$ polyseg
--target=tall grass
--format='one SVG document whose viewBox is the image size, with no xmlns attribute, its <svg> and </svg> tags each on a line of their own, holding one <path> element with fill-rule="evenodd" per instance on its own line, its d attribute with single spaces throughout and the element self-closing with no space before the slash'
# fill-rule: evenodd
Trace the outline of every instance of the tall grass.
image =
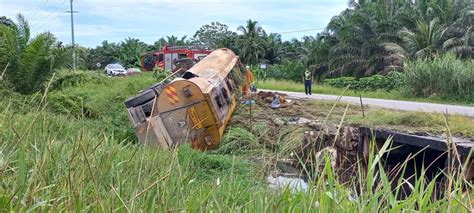
<svg viewBox="0 0 474 213">
<path fill-rule="evenodd" d="M 72 70 L 63 69 L 56 72 L 52 82 L 49 88 L 50 91 L 63 89 L 68 87 L 79 86 L 88 83 L 105 83 L 108 78 L 97 71 L 83 70 L 72 71 Z"/>
<path fill-rule="evenodd" d="M 397 192 L 392 189 L 387 174 L 382 171 L 382 156 L 388 152 L 388 144 L 369 157 L 367 174 L 360 172 L 363 189 L 339 184 L 332 169 L 328 166 L 314 179 L 310 182 L 311 187 L 305 192 L 293 192 L 289 189 L 274 190 L 267 187 L 263 178 L 255 174 L 260 165 L 246 161 L 238 156 L 210 154 L 192 150 L 189 146 L 183 146 L 176 150 L 164 151 L 149 147 L 142 147 L 135 145 L 121 145 L 113 135 L 107 135 L 106 131 L 97 130 L 95 124 L 85 120 L 78 120 L 74 122 L 64 122 L 66 116 L 40 112 L 23 115 L 5 116 L 10 111 L 2 111 L 2 125 L 10 128 L 2 128 L 0 136 L 2 159 L 0 167 L 0 209 L 19 211 L 31 210 L 54 211 L 108 211 L 115 210 L 124 212 L 141 210 L 148 211 L 230 211 L 302 211 L 313 209 L 323 211 L 382 211 L 417 210 L 426 211 L 445 210 L 449 207 L 453 211 L 468 212 L 468 208 L 472 208 L 468 195 L 462 193 L 462 187 L 456 182 L 454 190 L 450 199 L 435 200 L 431 198 L 435 183 L 420 178 L 413 185 L 414 193 L 403 200 L 396 199 Z M 471 186 L 467 192 L 472 196 Z M 355 192 L 359 190 L 363 192 L 359 195 Z"/>
<path fill-rule="evenodd" d="M 447 54 L 430 60 L 419 59 L 408 63 L 405 69 L 405 74 L 408 92 L 414 96 L 426 97 L 435 96 L 439 96 L 446 99 L 460 100 L 474 102 L 474 60 L 463 61 L 458 59 L 453 55 Z"/>
<path fill-rule="evenodd" d="M 195 151 L 188 146 L 182 146 L 177 149 L 167 151 L 122 142 L 127 138 L 119 137 L 114 131 L 110 131 L 112 124 L 107 121 L 111 113 L 102 111 L 103 118 L 79 116 L 49 109 L 49 102 L 47 98 L 33 106 L 29 101 L 23 106 L 9 100 L 1 100 L 0 125 L 0 211 L 115 211 L 124 212 L 147 211 L 216 211 L 220 212 L 235 211 L 264 212 L 289 211 L 361 211 L 365 212 L 392 211 L 432 211 L 445 210 L 467 212 L 473 208 L 471 203 L 472 187 L 460 178 L 453 179 L 449 196 L 440 200 L 433 199 L 434 182 L 419 177 L 413 185 L 413 193 L 404 199 L 396 199 L 398 192 L 391 187 L 388 174 L 383 171 L 383 157 L 391 148 L 388 142 L 379 150 L 374 149 L 367 161 L 367 170 L 360 170 L 360 184 L 344 185 L 337 182 L 337 176 L 327 161 L 319 176 L 313 178 L 307 191 L 294 192 L 288 188 L 279 190 L 272 189 L 267 186 L 265 174 L 257 171 L 266 171 L 266 165 L 250 160 L 242 155 L 226 154 L 229 149 L 224 149 L 224 153 L 215 153 Z M 102 107 L 102 102 L 92 106 L 98 111 L 118 108 L 123 102 L 98 93 L 114 94 L 103 86 L 89 85 L 77 88 L 91 94 L 92 102 L 105 98 L 110 108 Z M 146 83 L 146 76 L 127 79 L 111 79 L 112 85 L 116 85 L 119 91 L 130 83 Z M 229 132 L 242 133 L 246 136 L 231 135 L 228 139 L 234 137 L 238 140 L 248 140 L 252 143 L 259 142 L 253 132 L 232 128 Z M 229 139 L 229 147 L 233 145 Z M 467 191 L 462 189 L 467 186 Z"/>
</svg>

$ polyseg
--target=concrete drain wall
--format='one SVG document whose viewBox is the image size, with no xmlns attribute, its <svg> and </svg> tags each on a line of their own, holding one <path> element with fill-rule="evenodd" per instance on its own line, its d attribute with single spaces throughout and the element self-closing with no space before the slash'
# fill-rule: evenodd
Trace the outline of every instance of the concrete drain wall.
<svg viewBox="0 0 474 213">
<path fill-rule="evenodd" d="M 470 141 L 465 139 L 455 138 L 452 141 L 450 150 L 452 154 L 448 155 L 448 144 L 445 139 L 435 137 L 415 135 L 380 129 L 374 129 L 366 127 L 360 127 L 344 126 L 339 129 L 339 134 L 337 128 L 332 126 L 312 128 L 316 131 L 309 131 L 305 133 L 304 141 L 297 153 L 299 161 L 293 165 L 302 169 L 301 160 L 310 173 L 309 176 L 316 176 L 323 169 L 324 163 L 324 155 L 328 156 L 333 170 L 337 173 L 339 181 L 342 183 L 354 182 L 359 177 L 358 173 L 359 169 L 366 170 L 365 163 L 369 156 L 370 141 L 376 141 L 374 148 L 379 148 L 391 138 L 392 140 L 391 148 L 396 148 L 383 157 L 382 161 L 385 170 L 391 179 L 395 187 L 399 178 L 403 178 L 409 182 L 413 182 L 419 178 L 424 178 L 428 181 L 432 180 L 437 176 L 436 182 L 441 185 L 443 175 L 438 175 L 442 172 L 446 172 L 450 165 L 454 165 L 461 166 L 465 164 L 468 165 L 464 173 L 465 179 L 471 181 L 474 179 L 474 167 L 472 163 L 472 158 L 469 154 L 474 144 L 474 141 Z M 409 188 L 404 186 L 400 195 L 402 197 L 409 193 Z M 422 167 L 426 170 L 423 177 L 420 177 Z M 406 162 L 404 168 L 401 166 Z"/>
</svg>

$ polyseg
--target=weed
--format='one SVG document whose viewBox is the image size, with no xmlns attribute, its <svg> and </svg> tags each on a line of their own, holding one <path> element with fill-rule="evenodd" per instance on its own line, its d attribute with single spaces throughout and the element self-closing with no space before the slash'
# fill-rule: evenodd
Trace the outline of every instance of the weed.
<svg viewBox="0 0 474 213">
<path fill-rule="evenodd" d="M 408 94 L 423 97 L 438 96 L 445 99 L 452 100 L 460 100 L 472 102 L 474 101 L 474 62 L 471 60 L 465 61 L 459 60 L 453 55 L 448 54 L 431 60 L 425 60 L 421 59 L 408 63 L 405 69 L 405 77 L 407 85 Z"/>
<path fill-rule="evenodd" d="M 138 77 L 128 78 L 113 78 L 106 84 L 89 83 L 58 89 L 47 95 L 48 102 L 42 102 L 34 96 L 21 96 L 17 102 L 11 99 L 1 99 L 0 126 L 0 211 L 128 211 L 217 211 L 221 212 L 234 211 L 264 212 L 273 211 L 304 211 L 312 208 L 318 211 L 432 211 L 448 209 L 452 211 L 467 212 L 471 209 L 472 186 L 450 173 L 452 180 L 450 195 L 442 200 L 432 199 L 435 182 L 420 178 L 413 182 L 413 193 L 403 199 L 397 199 L 397 191 L 391 187 L 388 174 L 383 170 L 383 157 L 391 148 L 388 142 L 380 150 L 373 149 L 368 158 L 367 170 L 360 170 L 360 185 L 342 185 L 337 180 L 337 175 L 326 161 L 320 175 L 311 180 L 308 191 L 294 192 L 289 189 L 275 190 L 268 187 L 257 171 L 266 171 L 267 166 L 244 159 L 246 155 L 261 155 L 252 151 L 273 152 L 261 146 L 267 125 L 257 120 L 251 131 L 246 128 L 229 128 L 227 141 L 223 141 L 223 153 L 195 151 L 186 145 L 172 150 L 161 150 L 154 147 L 145 147 L 131 143 L 121 143 L 128 140 L 115 128 L 130 129 L 123 110 L 123 98 L 154 81 L 151 75 L 146 74 Z M 101 117 L 74 116 L 73 110 L 63 103 L 61 97 L 82 97 L 84 105 L 99 113 Z M 289 141 L 297 142 L 304 128 L 282 132 L 275 152 L 289 153 L 292 147 L 282 147 Z M 62 105 L 70 111 L 54 111 L 53 104 Z M 234 147 L 245 155 L 236 155 L 230 147 Z M 342 107 L 337 104 L 333 112 Z M 406 122 L 403 118 L 393 122 Z M 469 188 L 463 191 L 463 185 Z M 12 106 L 13 101 L 19 105 Z M 420 120 L 416 125 L 423 124 Z"/>
<path fill-rule="evenodd" d="M 262 147 L 258 141 L 257 136 L 246 130 L 238 127 L 228 127 L 219 147 L 216 151 L 212 151 L 218 154 L 243 154 L 247 153 L 251 151 L 259 151 L 258 149 Z"/>
</svg>

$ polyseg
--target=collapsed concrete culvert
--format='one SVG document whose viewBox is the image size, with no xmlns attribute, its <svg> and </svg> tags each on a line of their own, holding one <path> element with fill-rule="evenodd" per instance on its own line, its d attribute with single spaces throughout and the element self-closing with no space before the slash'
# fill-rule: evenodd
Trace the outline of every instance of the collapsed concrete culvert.
<svg viewBox="0 0 474 213">
<path fill-rule="evenodd" d="M 328 124 L 325 125 L 319 124 L 315 130 L 306 132 L 300 147 L 297 152 L 297 156 L 302 162 L 298 165 L 294 165 L 300 167 L 304 167 L 311 173 L 309 176 L 317 174 L 323 169 L 327 159 L 323 156 L 328 156 L 329 163 L 341 182 L 343 183 L 351 181 L 357 174 L 357 166 L 356 168 L 358 158 L 357 154 L 358 134 L 358 128 L 349 126 L 341 128 L 339 134 L 335 126 Z"/>
<path fill-rule="evenodd" d="M 400 178 L 404 178 L 408 181 L 412 180 L 405 177 L 394 175 L 394 169 L 406 160 L 408 156 L 413 155 L 421 149 L 426 149 L 424 153 L 425 158 L 417 158 L 409 163 L 413 165 L 418 162 L 418 169 L 421 161 L 424 165 L 433 164 L 427 173 L 432 176 L 444 171 L 446 159 L 443 155 L 443 147 L 438 145 L 438 151 L 425 132 L 419 132 L 399 141 L 399 136 L 403 134 L 397 131 L 383 130 L 379 132 L 375 131 L 373 135 L 365 132 L 372 132 L 377 129 L 360 127 L 355 125 L 346 125 L 339 127 L 333 124 L 331 120 L 326 123 L 321 122 L 327 115 L 319 109 L 314 107 L 313 103 L 301 100 L 296 100 L 290 103 L 288 108 L 283 108 L 271 110 L 269 105 L 275 94 L 269 93 L 262 93 L 254 97 L 256 104 L 251 106 L 253 114 L 249 114 L 250 106 L 240 107 L 232 119 L 232 123 L 255 133 L 262 132 L 254 127 L 266 125 L 265 135 L 258 142 L 271 145 L 272 152 L 277 153 L 279 158 L 292 159 L 290 166 L 299 172 L 284 172 L 289 170 L 279 166 L 277 170 L 280 176 L 308 179 L 317 179 L 327 160 L 331 167 L 338 182 L 343 184 L 356 185 L 364 182 L 358 178 L 365 179 L 368 158 L 375 153 L 387 142 L 388 136 L 392 135 L 396 144 L 403 145 L 401 149 L 392 150 L 381 157 L 381 165 L 393 183 L 397 183 Z M 474 144 L 473 142 L 468 140 L 458 144 L 463 157 L 470 149 L 469 143 Z M 414 137 L 428 137 L 423 143 L 413 143 Z M 413 169 L 405 172 L 414 177 L 419 176 L 420 172 Z M 472 179 L 474 174 L 468 171 L 464 176 L 468 179 Z M 442 159 L 434 160 L 428 156 L 441 156 Z M 445 144 L 446 140 L 437 138 Z M 270 167 L 274 169 L 275 165 Z"/>
<path fill-rule="evenodd" d="M 316 178 L 324 169 L 327 160 L 340 183 L 358 183 L 356 178 L 365 178 L 359 174 L 361 170 L 365 174 L 367 162 L 370 152 L 377 153 L 380 148 L 386 143 L 392 143 L 390 150 L 382 155 L 381 162 L 384 169 L 394 188 L 399 187 L 403 187 L 403 192 L 400 192 L 399 199 L 409 195 L 411 190 L 408 183 L 415 184 L 415 181 L 422 173 L 429 183 L 432 180 L 436 181 L 438 185 L 443 185 L 442 178 L 447 171 L 450 160 L 448 157 L 446 143 L 444 139 L 426 136 L 413 135 L 378 129 L 372 129 L 364 127 L 348 126 L 343 126 L 339 129 L 329 124 L 330 125 L 324 125 L 318 130 L 305 131 L 305 135 L 297 153 L 297 158 L 301 160 L 294 166 L 308 171 L 310 178 Z M 474 167 L 472 163 L 472 158 L 468 158 L 473 143 L 467 140 L 456 140 L 453 145 L 456 146 L 457 154 L 452 154 L 453 157 L 459 155 L 461 160 L 456 171 L 461 172 L 466 180 L 472 181 L 474 177 Z M 397 185 L 401 177 L 406 181 L 401 186 Z M 464 165 L 465 169 L 463 171 L 460 165 Z M 403 166 L 404 172 L 399 171 Z M 425 169 L 423 173 L 421 171 L 421 167 Z M 457 159 L 452 157 L 451 162 Z M 376 144 L 371 146 L 371 141 Z M 373 147 L 376 150 L 368 150 Z"/>
<path fill-rule="evenodd" d="M 315 161 L 319 164 L 318 166 L 320 170 L 324 170 L 325 164 L 326 166 L 326 161 L 328 161 L 330 166 L 333 171 L 336 171 L 337 167 L 337 151 L 335 148 L 331 147 L 325 147 L 320 151 L 315 154 Z"/>
</svg>

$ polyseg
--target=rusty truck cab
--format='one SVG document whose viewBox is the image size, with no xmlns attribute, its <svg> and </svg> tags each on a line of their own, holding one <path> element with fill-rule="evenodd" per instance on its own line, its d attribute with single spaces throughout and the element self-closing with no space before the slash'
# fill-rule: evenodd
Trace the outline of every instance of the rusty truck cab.
<svg viewBox="0 0 474 213">
<path fill-rule="evenodd" d="M 164 85 L 162 90 L 156 95 L 150 116 L 140 123 L 135 123 L 132 114 L 131 109 L 129 109 L 129 117 L 135 125 L 135 132 L 141 143 L 145 144 L 158 145 L 164 148 L 168 148 L 190 142 L 193 148 L 203 150 L 213 149 L 217 147 L 220 141 L 231 115 L 237 104 L 239 93 L 241 87 L 243 67 L 238 58 L 231 50 L 223 48 L 216 50 L 188 70 L 181 76 Z"/>
</svg>

